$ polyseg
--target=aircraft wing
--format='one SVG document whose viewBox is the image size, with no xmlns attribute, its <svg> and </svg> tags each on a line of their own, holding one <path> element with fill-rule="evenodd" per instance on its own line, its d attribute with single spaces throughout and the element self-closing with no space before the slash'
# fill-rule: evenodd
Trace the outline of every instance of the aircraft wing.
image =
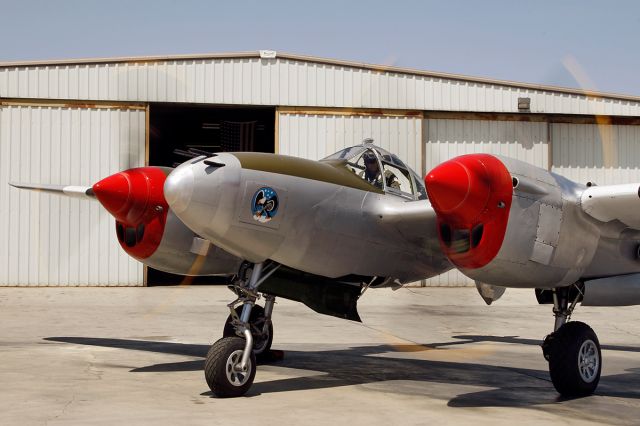
<svg viewBox="0 0 640 426">
<path fill-rule="evenodd" d="M 597 219 L 603 222 L 608 222 L 616 219 L 628 226 L 635 229 L 640 229 L 640 183 L 624 184 L 617 185 L 595 186 L 590 187 L 583 192 L 581 198 L 581 205 L 584 212 Z"/>
<path fill-rule="evenodd" d="M 385 205 L 384 210 L 380 212 L 382 216 L 383 221 L 387 223 L 392 223 L 400 227 L 412 227 L 428 222 L 435 224 L 437 220 L 436 212 L 428 201 L 412 201 L 400 204 L 392 205 Z"/>
<path fill-rule="evenodd" d="M 437 216 L 429 201 L 424 200 L 422 201 L 414 201 L 390 205 L 385 205 L 383 210 L 377 211 L 378 215 L 376 217 L 379 223 L 392 232 L 397 232 L 409 241 L 422 247 L 433 256 L 429 261 L 439 268 L 445 268 L 448 262 L 441 250 L 438 237 Z"/>
<path fill-rule="evenodd" d="M 12 187 L 46 192 L 80 198 L 96 198 L 92 188 L 92 187 L 65 185 L 38 184 L 9 183 Z"/>
</svg>

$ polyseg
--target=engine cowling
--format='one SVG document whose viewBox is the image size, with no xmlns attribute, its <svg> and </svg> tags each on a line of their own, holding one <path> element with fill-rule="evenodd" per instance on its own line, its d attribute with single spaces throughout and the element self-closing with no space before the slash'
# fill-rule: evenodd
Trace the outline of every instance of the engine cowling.
<svg viewBox="0 0 640 426">
<path fill-rule="evenodd" d="M 163 196 L 163 183 L 167 176 L 164 169 L 157 167 L 144 167 L 131 169 L 108 176 L 93 185 L 92 190 L 98 200 L 103 206 L 116 220 L 116 234 L 123 249 L 130 255 L 140 261 L 149 257 L 156 251 L 160 244 L 164 233 L 168 212 L 168 205 Z"/>
<path fill-rule="evenodd" d="M 200 238 L 181 221 L 169 207 L 163 193 L 164 181 L 172 169 L 160 167 L 140 167 L 113 174 L 92 185 L 92 190 L 96 198 L 116 220 L 116 235 L 121 246 L 128 254 L 146 265 L 165 272 L 183 275 L 228 275 L 236 273 L 242 260 Z"/>
<path fill-rule="evenodd" d="M 428 194 L 438 218 L 441 248 L 455 266 L 470 278 L 480 282 L 500 286 L 549 288 L 572 284 L 581 277 L 593 258 L 600 234 L 594 223 L 586 218 L 579 206 L 579 197 L 585 187 L 542 169 L 517 160 L 485 154 L 471 154 L 458 157 L 441 164 L 426 175 L 425 182 Z"/>
</svg>

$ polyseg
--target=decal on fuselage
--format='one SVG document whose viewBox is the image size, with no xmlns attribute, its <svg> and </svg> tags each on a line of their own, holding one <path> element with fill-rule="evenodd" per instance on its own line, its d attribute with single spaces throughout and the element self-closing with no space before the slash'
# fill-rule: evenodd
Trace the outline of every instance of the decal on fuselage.
<svg viewBox="0 0 640 426">
<path fill-rule="evenodd" d="M 252 198 L 251 207 L 253 219 L 259 222 L 264 223 L 271 221 L 272 219 L 277 213 L 279 205 L 278 196 L 275 190 L 269 187 L 263 187 L 258 189 Z"/>
</svg>

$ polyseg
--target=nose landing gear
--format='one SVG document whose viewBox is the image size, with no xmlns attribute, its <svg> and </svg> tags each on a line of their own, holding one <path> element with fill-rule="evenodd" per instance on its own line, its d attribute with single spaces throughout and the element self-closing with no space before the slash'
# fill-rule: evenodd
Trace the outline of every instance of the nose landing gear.
<svg viewBox="0 0 640 426">
<path fill-rule="evenodd" d="M 275 303 L 275 297 L 268 295 L 264 297 L 266 299 L 265 308 L 257 304 L 253 306 L 249 321 L 249 325 L 253 339 L 253 352 L 258 358 L 270 350 L 273 339 L 273 325 L 271 319 L 272 310 Z M 237 330 L 241 331 L 241 324 L 242 304 L 233 310 L 226 320 L 223 333 L 223 337 L 231 337 L 238 336 Z M 243 333 L 240 337 L 244 337 Z"/>
<path fill-rule="evenodd" d="M 236 397 L 244 395 L 252 385 L 256 372 L 256 357 L 269 351 L 273 337 L 273 328 L 271 317 L 276 298 L 265 294 L 265 308 L 255 304 L 260 296 L 258 292 L 259 286 L 281 266 L 274 262 L 254 264 L 243 263 L 232 288 L 239 297 L 229 304 L 230 314 L 226 321 L 222 338 L 212 345 L 206 357 L 204 372 L 207 383 L 212 392 L 219 397 Z"/>
</svg>

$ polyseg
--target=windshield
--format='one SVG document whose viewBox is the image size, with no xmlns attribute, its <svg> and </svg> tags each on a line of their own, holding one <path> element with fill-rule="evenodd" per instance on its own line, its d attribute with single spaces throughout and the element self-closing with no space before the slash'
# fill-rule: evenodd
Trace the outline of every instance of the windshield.
<svg viewBox="0 0 640 426">
<path fill-rule="evenodd" d="M 427 194 L 426 189 L 424 182 L 416 172 L 411 169 L 409 169 L 415 181 L 416 185 L 416 191 L 417 199 L 421 200 L 425 200 L 429 198 Z"/>
<path fill-rule="evenodd" d="M 370 184 L 387 192 L 407 198 L 421 200 L 427 199 L 426 191 L 423 183 L 417 173 L 404 164 L 398 156 L 372 144 L 368 143 L 343 149 L 321 160 L 321 161 L 344 160 L 344 166 Z"/>
<path fill-rule="evenodd" d="M 348 160 L 352 159 L 361 154 L 368 148 L 362 145 L 358 146 L 354 146 L 346 148 L 320 160 L 320 161 L 329 160 L 345 159 Z"/>
</svg>

